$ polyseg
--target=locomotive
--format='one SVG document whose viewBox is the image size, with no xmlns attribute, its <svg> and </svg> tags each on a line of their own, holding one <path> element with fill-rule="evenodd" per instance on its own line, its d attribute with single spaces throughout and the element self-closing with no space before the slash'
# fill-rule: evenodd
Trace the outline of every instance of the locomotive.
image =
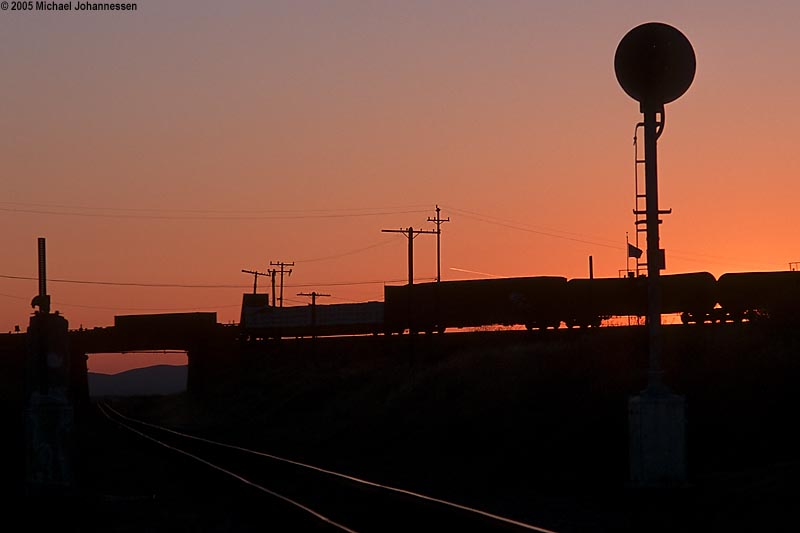
<svg viewBox="0 0 800 533">
<path fill-rule="evenodd" d="M 454 328 L 470 328 L 495 325 L 508 326 L 523 326 L 529 330 L 599 327 L 605 319 L 622 316 L 644 317 L 647 311 L 647 277 L 575 279 L 553 276 L 541 276 L 436 282 L 384 287 L 384 301 L 280 308 L 268 305 L 267 295 L 244 294 L 240 326 L 245 339 L 368 334 L 432 333 Z M 661 275 L 662 314 L 679 314 L 684 324 L 751 321 L 761 319 L 780 321 L 800 321 L 800 271 L 728 273 L 717 278 L 707 272 Z"/>
</svg>

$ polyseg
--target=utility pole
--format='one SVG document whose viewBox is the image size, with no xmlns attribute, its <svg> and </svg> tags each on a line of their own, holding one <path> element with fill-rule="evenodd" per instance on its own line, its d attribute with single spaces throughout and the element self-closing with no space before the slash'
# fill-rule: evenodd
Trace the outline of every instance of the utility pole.
<svg viewBox="0 0 800 533">
<path fill-rule="evenodd" d="M 420 234 L 435 234 L 437 231 L 429 230 L 414 230 L 412 226 L 406 229 L 393 230 L 385 229 L 381 232 L 402 233 L 408 238 L 408 287 L 406 291 L 407 305 L 407 322 L 410 334 L 414 334 L 414 328 L 413 297 L 412 293 L 413 281 L 413 241 L 415 237 Z"/>
<path fill-rule="evenodd" d="M 280 307 L 283 307 L 283 298 L 284 278 L 284 274 L 291 275 L 293 269 L 286 270 L 285 267 L 288 266 L 293 266 L 296 264 L 294 262 L 288 263 L 282 261 L 278 261 L 274 262 L 270 261 L 270 266 L 280 266 L 280 270 L 278 271 L 280 274 Z"/>
<path fill-rule="evenodd" d="M 272 296 L 272 307 L 275 307 L 276 301 L 276 294 L 275 287 L 277 270 L 275 269 L 270 269 L 266 272 L 268 272 L 271 278 Z"/>
<path fill-rule="evenodd" d="M 435 219 L 428 217 L 427 221 L 435 223 L 437 228 L 436 232 L 437 238 L 437 283 L 441 283 L 441 248 L 440 244 L 441 238 L 441 224 L 450 221 L 450 218 L 444 219 L 440 219 L 440 209 L 437 203 L 435 210 L 436 210 L 436 217 Z"/>
<path fill-rule="evenodd" d="M 242 272 L 254 275 L 253 295 L 257 293 L 257 282 L 258 276 L 267 276 L 268 274 L 252 270 L 248 270 L 242 269 Z"/>
<path fill-rule="evenodd" d="M 313 291 L 310 293 L 297 293 L 298 296 L 306 296 L 311 297 L 311 320 L 312 338 L 316 340 L 316 297 L 330 297 L 330 294 L 323 294 Z"/>
<path fill-rule="evenodd" d="M 413 285 L 413 239 L 420 234 L 436 234 L 438 231 L 430 230 L 414 230 L 413 227 L 410 227 L 406 229 L 390 230 L 392 229 L 383 229 L 382 232 L 401 233 L 405 235 L 408 239 L 408 284 L 409 286 Z"/>
</svg>

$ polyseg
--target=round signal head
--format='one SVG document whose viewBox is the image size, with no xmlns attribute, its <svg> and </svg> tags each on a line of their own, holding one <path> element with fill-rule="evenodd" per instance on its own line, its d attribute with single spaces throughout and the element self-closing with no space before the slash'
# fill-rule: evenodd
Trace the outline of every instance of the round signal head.
<svg viewBox="0 0 800 533">
<path fill-rule="evenodd" d="M 614 66 L 617 79 L 620 85 L 629 96 L 647 106 L 658 106 L 674 101 L 686 92 L 694 79 L 696 67 L 696 57 L 690 42 L 680 31 L 669 25 L 656 22 L 650 22 L 636 27 L 629 31 L 620 42 L 615 53 Z"/>
</svg>

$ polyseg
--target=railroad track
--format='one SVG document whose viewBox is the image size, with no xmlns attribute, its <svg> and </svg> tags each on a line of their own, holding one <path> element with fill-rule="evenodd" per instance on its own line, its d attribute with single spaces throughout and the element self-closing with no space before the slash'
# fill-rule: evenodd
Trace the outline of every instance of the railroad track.
<svg viewBox="0 0 800 533">
<path fill-rule="evenodd" d="M 280 514 L 265 511 L 263 519 L 266 529 L 281 531 L 337 531 L 353 533 L 378 532 L 383 533 L 417 531 L 494 531 L 556 533 L 551 530 L 437 498 L 381 484 L 258 451 L 199 437 L 128 417 L 106 404 L 98 404 L 101 413 L 109 420 L 137 436 L 159 446 L 167 453 L 178 455 L 195 462 L 197 467 L 209 471 L 209 480 L 219 490 L 220 476 L 248 491 L 255 497 L 260 496 L 273 507 L 282 508 Z"/>
</svg>

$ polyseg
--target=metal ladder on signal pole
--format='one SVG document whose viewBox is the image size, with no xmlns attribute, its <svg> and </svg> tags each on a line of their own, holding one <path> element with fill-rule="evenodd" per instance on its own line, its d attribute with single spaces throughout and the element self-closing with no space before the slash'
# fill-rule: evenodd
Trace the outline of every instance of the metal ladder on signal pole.
<svg viewBox="0 0 800 533">
<path fill-rule="evenodd" d="M 644 250 L 644 247 L 640 245 L 640 235 L 644 235 L 643 240 L 646 243 L 646 198 L 645 175 L 644 167 L 645 163 L 644 155 L 640 158 L 638 150 L 638 130 L 644 127 L 644 122 L 638 122 L 635 127 L 633 140 L 635 167 L 634 165 L 635 183 L 635 203 L 633 212 L 635 217 L 635 246 L 640 250 Z M 639 258 L 635 258 L 636 262 L 635 275 L 637 277 L 647 274 L 647 269 L 646 254 L 642 254 Z"/>
<path fill-rule="evenodd" d="M 645 234 L 643 240 L 646 245 L 647 238 L 647 209 L 646 172 L 643 168 L 640 173 L 640 167 L 644 166 L 646 162 L 644 157 L 640 158 L 638 151 L 638 129 L 644 127 L 644 123 L 642 122 L 636 124 L 633 138 L 635 167 L 635 207 L 633 211 L 635 218 L 636 235 L 635 236 L 635 246 L 640 250 L 644 249 L 640 245 L 640 235 Z M 642 256 L 636 259 L 636 276 L 646 275 L 648 268 L 646 254 L 642 254 Z M 664 126 L 664 115 L 662 111 L 660 118 L 656 124 L 657 129 L 656 134 L 656 139 L 660 136 Z M 665 269 L 663 250 L 659 250 L 661 259 L 659 269 Z M 658 216 L 662 215 L 671 214 L 672 209 L 660 210 L 656 211 Z M 661 225 L 660 217 L 657 222 Z"/>
</svg>

